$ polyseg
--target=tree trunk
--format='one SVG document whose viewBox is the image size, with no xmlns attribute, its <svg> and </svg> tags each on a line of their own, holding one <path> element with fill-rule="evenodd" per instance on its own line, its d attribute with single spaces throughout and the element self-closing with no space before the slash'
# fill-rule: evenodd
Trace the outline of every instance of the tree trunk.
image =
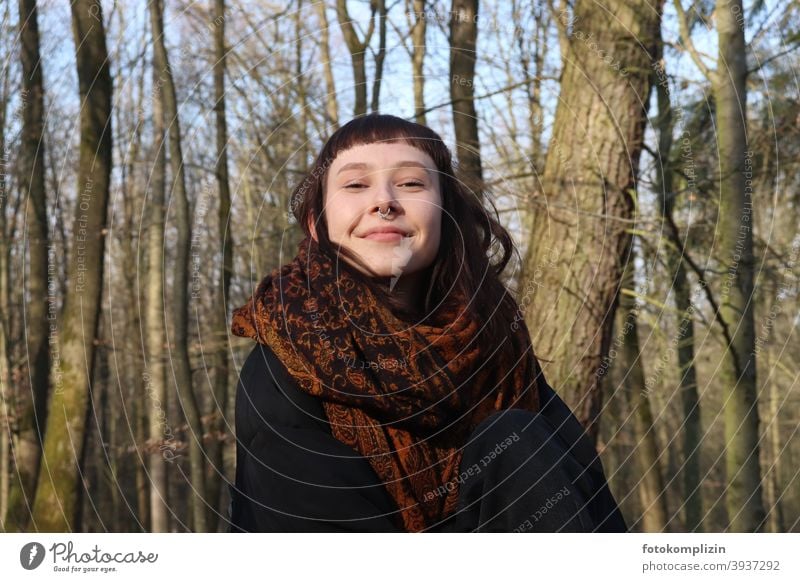
<svg viewBox="0 0 800 582">
<path fill-rule="evenodd" d="M 167 457 L 172 451 L 167 447 L 166 432 L 168 413 L 166 350 L 167 338 L 163 321 L 165 314 L 164 287 L 165 270 L 164 259 L 165 226 L 164 211 L 166 172 L 166 156 L 164 96 L 162 69 L 155 65 L 152 71 L 153 85 L 152 101 L 154 158 L 146 207 L 148 220 L 146 230 L 146 271 L 145 344 L 144 393 L 141 400 L 146 406 L 148 434 L 149 503 L 150 531 L 154 533 L 169 532 L 169 509 Z M 156 27 L 152 26 L 154 43 L 158 43 Z M 158 9 L 151 3 L 151 10 Z"/>
<path fill-rule="evenodd" d="M 303 51 L 304 47 L 304 25 L 303 0 L 297 0 L 297 8 L 294 19 L 295 31 L 295 80 L 293 84 L 299 108 L 298 122 L 300 134 L 303 138 L 297 151 L 300 162 L 300 167 L 304 169 L 308 164 L 310 144 L 308 137 L 308 125 L 309 115 L 307 81 L 304 69 Z M 219 93 L 215 105 L 215 111 L 217 118 L 217 140 L 220 135 L 220 128 L 219 124 L 220 114 L 219 109 L 220 104 L 219 97 L 222 96 L 224 106 L 224 93 Z M 218 74 L 215 67 L 215 91 L 224 90 L 224 71 L 220 72 L 221 77 L 217 78 Z M 224 52 L 219 56 L 220 46 L 224 47 L 224 38 L 219 39 L 215 33 L 215 46 L 219 41 L 223 44 L 216 46 L 217 58 L 216 63 L 219 64 L 219 58 L 224 58 Z M 226 168 L 225 174 L 227 177 L 227 153 L 225 153 Z M 218 144 L 218 153 L 225 147 Z M 222 119 L 224 124 L 224 107 L 222 111 Z M 218 170 L 217 180 L 219 184 L 220 175 Z M 217 162 L 218 166 L 220 162 L 219 156 Z M 227 128 L 223 128 L 227 133 Z"/>
<path fill-rule="evenodd" d="M 125 383 L 124 398 L 131 403 L 127 433 L 130 437 L 129 443 L 137 450 L 149 439 L 146 418 L 152 400 L 144 388 L 146 375 L 144 357 L 147 352 L 147 342 L 142 331 L 147 329 L 145 320 L 147 305 L 143 305 L 148 284 L 148 263 L 146 255 L 149 219 L 144 199 L 151 201 L 150 194 L 144 197 L 137 181 L 137 169 L 141 167 L 142 133 L 145 121 L 152 116 L 155 135 L 163 135 L 163 112 L 160 117 L 142 106 L 137 108 L 135 123 L 127 150 L 124 155 L 125 162 L 121 184 L 125 222 L 123 228 L 118 230 L 118 239 L 123 252 L 122 260 L 124 272 L 122 276 L 126 305 L 136 305 L 135 309 L 129 310 L 124 319 L 124 338 L 131 342 L 125 345 L 124 353 L 119 356 L 120 372 Z M 138 526 L 150 532 L 149 492 L 151 480 L 147 462 L 137 462 L 129 469 L 134 475 L 136 502 L 134 514 L 127 516 L 130 520 L 128 527 Z M 142 65 L 136 84 L 128 83 L 128 104 L 133 105 L 145 94 L 145 78 L 148 73 L 154 78 L 152 69 Z M 142 24 L 141 45 L 147 44 L 147 24 Z M 124 118 L 120 116 L 119 127 L 123 127 Z M 144 236 L 135 236 L 140 227 Z M 158 190 L 161 194 L 163 206 L 163 185 Z M 144 220 L 140 225 L 138 216 L 144 216 Z M 162 336 L 161 356 L 165 340 Z M 141 276 L 144 284 L 136 283 Z M 155 101 L 156 87 L 152 89 Z M 156 128 L 158 123 L 162 125 L 161 129 Z M 163 333 L 163 322 L 159 333 Z M 153 171 L 153 181 L 157 177 Z M 151 181 L 151 187 L 157 186 Z M 148 333 L 147 338 L 154 337 Z"/>
<path fill-rule="evenodd" d="M 769 481 L 773 493 L 770 499 L 771 510 L 769 512 L 772 532 L 787 532 L 783 506 L 783 497 L 785 493 L 782 487 L 781 472 L 782 461 L 781 457 L 783 440 L 780 434 L 780 413 L 781 407 L 778 402 L 779 396 L 777 382 L 773 380 L 769 385 L 770 415 L 771 419 L 770 428 L 770 440 L 772 452 L 772 461 Z M 786 404 L 784 399 L 780 404 Z"/>
<path fill-rule="evenodd" d="M 662 220 L 670 225 L 664 228 L 671 243 L 665 246 L 667 255 L 667 271 L 674 274 L 672 289 L 674 303 L 680 318 L 676 337 L 680 394 L 683 410 L 682 436 L 683 462 L 680 471 L 682 477 L 684 518 L 683 530 L 693 532 L 702 531 L 702 507 L 700 457 L 702 434 L 699 400 L 694 361 L 694 312 L 687 274 L 683 259 L 684 251 L 681 239 L 674 227 L 675 223 L 673 217 L 676 194 L 673 181 L 674 171 L 671 155 L 673 144 L 674 121 L 667 75 L 661 42 L 659 48 L 660 57 L 653 65 L 653 82 L 656 87 L 658 100 L 658 115 L 656 121 L 658 136 L 658 159 L 655 191 L 660 199 L 657 206 L 662 214 Z"/>
<path fill-rule="evenodd" d="M 683 413 L 683 463 L 681 467 L 684 507 L 684 532 L 703 532 L 703 521 L 702 487 L 700 459 L 704 435 L 701 423 L 700 399 L 697 388 L 697 376 L 694 361 L 694 306 L 691 301 L 691 295 L 686 270 L 676 249 L 671 249 L 668 262 L 674 275 L 673 291 L 675 308 L 681 316 L 678 327 L 677 348 L 679 383 Z"/>
<path fill-rule="evenodd" d="M 547 36 L 548 22 L 546 9 L 542 7 L 533 7 L 533 12 L 535 23 L 534 37 L 532 41 L 533 55 L 528 51 L 525 45 L 525 34 L 515 34 L 520 53 L 520 61 L 527 94 L 529 110 L 528 121 L 531 143 L 528 160 L 534 175 L 540 175 L 542 168 L 543 151 L 542 138 L 544 128 L 543 109 L 541 100 L 542 78 L 547 48 Z M 520 10 L 514 1 L 514 14 L 518 15 Z M 534 68 L 531 72 L 531 60 Z"/>
<path fill-rule="evenodd" d="M 6 178 L 6 169 L 9 163 L 6 146 L 6 132 L 7 108 L 10 94 L 9 87 L 10 67 L 5 66 L 3 72 L 0 99 L 0 309 L 0 448 L 0 502 L 0 532 L 7 532 L 6 521 L 10 490 L 10 476 L 12 469 L 10 465 L 10 452 L 12 424 L 11 420 L 13 401 L 10 390 L 11 384 L 10 327 L 7 315 L 10 311 L 9 275 L 10 239 L 6 230 L 7 216 L 8 186 Z M 10 6 L 7 4 L 3 16 L 5 22 L 10 19 Z M 8 58 L 8 53 L 4 53 L 4 58 Z"/>
<path fill-rule="evenodd" d="M 152 520 L 150 510 L 150 478 L 146 463 L 137 462 L 135 469 L 135 479 L 136 501 L 138 521 L 144 529 L 144 531 L 152 531 Z M 148 435 L 147 416 L 149 413 L 149 407 L 139 399 L 139 401 L 134 400 L 132 407 L 132 411 L 135 424 L 134 428 L 135 446 L 146 441 Z"/>
<path fill-rule="evenodd" d="M 450 89 L 456 145 L 456 157 L 458 161 L 459 176 L 472 193 L 479 197 L 483 196 L 484 190 L 478 130 L 478 119 L 474 99 L 475 68 L 477 57 L 476 51 L 478 28 L 479 0 L 453 0 L 451 8 L 449 37 L 450 53 Z"/>
<path fill-rule="evenodd" d="M 630 246 L 629 219 L 633 217 L 636 177 L 647 115 L 645 109 L 651 81 L 649 70 L 658 42 L 661 0 L 636 0 L 600 6 L 589 0 L 576 1 L 574 27 L 561 80 L 561 91 L 543 175 L 543 196 L 536 197 L 526 260 L 522 289 L 534 284 L 548 294 L 547 302 L 525 312 L 526 322 L 534 334 L 533 343 L 544 362 L 553 361 L 544 371 L 596 442 L 598 419 L 602 405 L 603 358 L 607 356 L 623 264 Z M 522 297 L 522 305 L 531 299 Z"/>
<path fill-rule="evenodd" d="M 95 348 L 101 305 L 110 174 L 112 163 L 112 132 L 111 123 L 112 85 L 100 2 L 96 0 L 75 0 L 71 6 L 81 107 L 80 116 L 81 137 L 78 175 L 76 217 L 72 234 L 72 250 L 68 267 L 68 279 L 71 283 L 66 295 L 57 344 L 59 357 L 52 369 L 51 380 L 54 388 L 50 403 L 42 461 L 33 510 L 33 520 L 38 531 L 71 531 L 75 528 L 81 452 L 74 449 L 84 443 L 87 407 L 96 352 Z"/>
<path fill-rule="evenodd" d="M 628 403 L 633 415 L 633 426 L 634 440 L 637 444 L 634 455 L 640 472 L 637 489 L 642 508 L 642 532 L 666 532 L 669 520 L 663 474 L 648 390 L 645 386 L 645 372 L 639 345 L 638 330 L 638 321 L 639 307 L 633 295 L 636 291 L 634 279 L 634 254 L 632 253 L 623 273 L 623 291 L 620 297 L 620 333 L 623 338 L 621 366 L 624 372 L 624 382 Z"/>
<path fill-rule="evenodd" d="M 174 330 L 173 339 L 174 352 L 171 356 L 173 363 L 174 377 L 188 426 L 188 439 L 194 532 L 207 532 L 206 519 L 205 453 L 202 440 L 204 432 L 194 391 L 188 351 L 188 313 L 189 307 L 188 284 L 188 270 L 190 255 L 191 234 L 188 197 L 186 191 L 180 129 L 175 88 L 164 41 L 163 24 L 163 0 L 153 0 L 150 5 L 151 23 L 154 41 L 154 64 L 162 84 L 166 119 L 169 130 L 169 143 L 177 232 L 173 296 Z"/>
<path fill-rule="evenodd" d="M 324 73 L 326 92 L 326 114 L 328 122 L 334 131 L 339 128 L 338 109 L 335 84 L 331 59 L 329 35 L 329 24 L 326 11 L 326 2 L 316 2 L 315 6 L 317 10 L 320 25 L 319 29 L 322 65 Z"/>
<path fill-rule="evenodd" d="M 425 81 L 424 72 L 424 63 L 426 51 L 426 39 L 427 21 L 425 12 L 426 0 L 413 0 L 414 23 L 411 30 L 412 48 L 412 66 L 415 122 L 422 125 L 427 125 L 426 120 L 424 92 Z"/>
<path fill-rule="evenodd" d="M 354 80 L 355 101 L 354 108 L 354 117 L 364 116 L 367 112 L 367 82 L 365 62 L 366 51 L 374 30 L 375 0 L 371 0 L 372 15 L 368 30 L 363 41 L 360 40 L 347 10 L 347 0 L 336 0 L 337 15 L 344 39 L 351 56 Z"/>
<path fill-rule="evenodd" d="M 386 31 L 387 9 L 385 0 L 376 0 L 379 23 L 379 45 L 377 53 L 375 55 L 375 76 L 373 80 L 373 85 L 370 109 L 373 112 L 378 112 L 379 108 L 379 99 L 383 73 L 383 68 L 386 52 Z"/>
<path fill-rule="evenodd" d="M 27 229 L 29 276 L 26 296 L 29 300 L 25 315 L 30 390 L 20 390 L 22 408 L 18 422 L 19 427 L 14 454 L 17 478 L 12 480 L 9 496 L 8 523 L 22 531 L 27 529 L 30 516 L 29 505 L 35 494 L 39 465 L 41 460 L 43 431 L 45 427 L 49 386 L 48 374 L 50 366 L 48 306 L 50 297 L 48 291 L 48 238 L 47 205 L 45 185 L 44 92 L 40 58 L 36 0 L 21 0 L 19 6 L 22 73 L 23 81 L 22 110 L 23 122 L 20 157 L 21 165 L 19 182 L 22 196 L 25 201 L 25 222 Z"/>
<path fill-rule="evenodd" d="M 752 180 L 752 160 L 748 150 L 746 127 L 746 89 L 747 67 L 743 25 L 744 15 L 741 0 L 721 0 L 716 9 L 719 54 L 717 67 L 712 77 L 717 122 L 720 177 L 720 206 L 717 232 L 720 270 L 724 273 L 720 302 L 720 315 L 727 329 L 726 338 L 728 343 L 720 376 L 724 390 L 725 452 L 727 485 L 726 498 L 730 532 L 761 532 L 765 521 L 759 460 L 759 424 L 757 396 L 753 299 Z"/>
<path fill-rule="evenodd" d="M 216 337 L 220 339 L 215 344 L 217 359 L 215 374 L 215 395 L 216 408 L 210 431 L 212 436 L 209 446 L 209 454 L 212 464 L 216 468 L 208 488 L 211 509 L 219 509 L 220 492 L 224 474 L 223 449 L 227 423 L 225 409 L 228 398 L 229 365 L 228 356 L 228 300 L 233 268 L 232 248 L 234 244 L 231 233 L 231 199 L 229 183 L 227 146 L 228 139 L 225 104 L 225 67 L 226 57 L 224 15 L 224 0 L 216 0 L 215 5 L 216 14 L 214 74 L 217 154 L 216 173 L 219 191 L 218 223 L 222 266 L 220 279 L 217 286 L 218 294 L 216 305 L 218 316 Z M 211 518 L 214 530 L 218 529 L 218 523 L 227 523 L 216 510 Z"/>
</svg>

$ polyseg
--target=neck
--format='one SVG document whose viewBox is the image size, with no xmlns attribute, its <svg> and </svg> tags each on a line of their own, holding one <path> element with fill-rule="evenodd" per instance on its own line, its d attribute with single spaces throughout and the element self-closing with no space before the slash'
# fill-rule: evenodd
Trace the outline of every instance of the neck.
<svg viewBox="0 0 800 582">
<path fill-rule="evenodd" d="M 394 285 L 391 289 L 391 294 L 400 300 L 407 311 L 415 312 L 421 312 L 424 306 L 425 294 L 427 290 L 428 274 L 426 270 L 422 270 L 411 274 L 406 275 L 402 275 L 396 280 Z M 388 286 L 391 285 L 392 277 L 385 277 L 380 279 Z"/>
</svg>

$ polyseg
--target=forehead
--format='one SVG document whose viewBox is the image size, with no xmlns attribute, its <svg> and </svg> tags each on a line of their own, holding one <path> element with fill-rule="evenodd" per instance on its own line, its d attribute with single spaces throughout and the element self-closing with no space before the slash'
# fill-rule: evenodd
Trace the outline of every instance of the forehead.
<svg viewBox="0 0 800 582">
<path fill-rule="evenodd" d="M 421 167 L 431 170 L 436 170 L 435 164 L 429 155 L 417 148 L 403 142 L 392 142 L 390 143 L 381 143 L 361 144 L 340 152 L 331 165 L 331 171 L 329 175 L 335 177 L 338 172 L 349 169 L 364 170 L 392 167 Z"/>
</svg>

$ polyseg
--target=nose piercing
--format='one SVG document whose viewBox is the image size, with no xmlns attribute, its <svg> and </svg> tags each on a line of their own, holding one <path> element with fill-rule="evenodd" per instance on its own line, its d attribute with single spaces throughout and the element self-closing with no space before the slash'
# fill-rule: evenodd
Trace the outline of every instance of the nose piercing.
<svg viewBox="0 0 800 582">
<path fill-rule="evenodd" d="M 379 208 L 378 213 L 381 219 L 388 220 L 389 220 L 389 215 L 392 211 L 392 207 L 390 206 L 389 205 L 385 211 L 383 209 Z"/>
</svg>

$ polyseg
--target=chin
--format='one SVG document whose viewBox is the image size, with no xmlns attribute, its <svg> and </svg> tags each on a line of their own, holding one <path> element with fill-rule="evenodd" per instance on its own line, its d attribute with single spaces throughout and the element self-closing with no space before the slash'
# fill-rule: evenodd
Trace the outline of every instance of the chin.
<svg viewBox="0 0 800 582">
<path fill-rule="evenodd" d="M 417 251 L 411 246 L 404 248 L 400 245 L 379 245 L 384 248 L 376 248 L 372 243 L 359 240 L 350 246 L 375 273 L 364 273 L 377 278 L 401 277 L 410 275 L 414 271 L 419 270 L 419 257 Z"/>
<path fill-rule="evenodd" d="M 375 276 L 380 278 L 391 277 L 397 275 L 401 275 L 405 272 L 403 268 L 398 268 L 396 273 L 393 272 L 393 267 L 390 261 L 368 261 L 368 264 L 376 274 Z"/>
</svg>

